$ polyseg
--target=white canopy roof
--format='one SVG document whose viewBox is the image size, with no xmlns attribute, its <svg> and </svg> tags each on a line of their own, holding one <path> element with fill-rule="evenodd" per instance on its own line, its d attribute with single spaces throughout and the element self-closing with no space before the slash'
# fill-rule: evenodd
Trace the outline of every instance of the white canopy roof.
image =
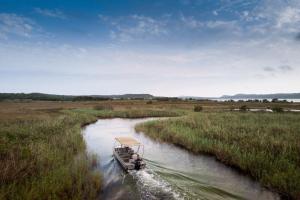
<svg viewBox="0 0 300 200">
<path fill-rule="evenodd" d="M 127 146 L 133 146 L 140 145 L 142 144 L 133 138 L 131 137 L 116 137 L 115 139 L 121 144 Z"/>
</svg>

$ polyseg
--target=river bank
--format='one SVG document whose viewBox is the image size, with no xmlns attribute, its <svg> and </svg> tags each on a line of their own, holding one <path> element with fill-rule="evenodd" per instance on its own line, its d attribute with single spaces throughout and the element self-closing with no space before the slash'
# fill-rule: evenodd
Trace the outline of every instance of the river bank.
<svg viewBox="0 0 300 200">
<path fill-rule="evenodd" d="M 299 144 L 300 138 L 299 132 L 300 128 L 300 115 L 289 113 L 280 114 L 272 113 L 241 113 L 227 112 L 219 113 L 202 113 L 192 114 L 174 119 L 147 122 L 136 126 L 136 131 L 142 131 L 152 138 L 178 145 L 196 153 L 205 153 L 214 155 L 217 159 L 226 164 L 237 168 L 258 180 L 265 186 L 273 189 L 277 191 L 284 197 L 298 199 L 300 194 L 300 170 L 299 166 L 300 160 Z"/>
<path fill-rule="evenodd" d="M 183 199 L 209 199 L 214 200 L 231 199 L 242 200 L 240 199 L 275 200 L 279 200 L 279 195 L 268 190 L 263 187 L 257 182 L 216 160 L 212 156 L 198 155 L 171 144 L 161 143 L 141 133 L 137 133 L 134 129 L 136 124 L 153 120 L 165 120 L 160 118 L 127 119 L 123 118 L 115 118 L 111 119 L 100 119 L 96 122 L 83 128 L 83 135 L 87 145 L 87 151 L 96 154 L 101 161 L 97 168 L 103 174 L 102 191 L 100 195 L 100 199 L 105 200 L 132 199 L 130 200 L 149 200 L 166 199 L 170 200 Z M 143 144 L 145 149 L 144 154 L 144 159 L 146 162 L 146 169 L 139 171 L 133 171 L 126 173 L 112 155 L 112 149 L 115 142 L 115 138 L 122 136 L 133 137 Z"/>
<path fill-rule="evenodd" d="M 61 109 L 44 109 L 28 113 L 9 113 L 9 118 L 2 114 L 0 124 L 0 168 L 1 166 L 0 177 L 1 182 L 0 191 L 0 199 L 85 199 L 95 199 L 101 189 L 101 173 L 94 171 L 96 161 L 94 156 L 87 154 L 85 142 L 82 137 L 81 128 L 86 125 L 94 122 L 99 118 L 124 117 L 128 118 L 155 116 L 171 116 L 176 114 L 168 111 L 158 110 L 139 110 L 121 111 L 86 109 L 65 110 Z"/>
<path fill-rule="evenodd" d="M 1 167 L 0 176 L 0 199 L 18 199 L 67 198 L 80 199 L 87 196 L 92 200 L 101 189 L 101 175 L 93 170 L 97 162 L 94 156 L 87 155 L 86 146 L 81 133 L 82 127 L 97 121 L 97 119 L 118 117 L 123 118 L 166 117 L 177 117 L 172 119 L 180 127 L 174 128 L 172 124 L 162 124 L 157 133 L 170 129 L 174 133 L 181 131 L 186 131 L 187 135 L 193 132 L 183 127 L 191 125 L 192 129 L 196 129 L 201 123 L 193 123 L 198 120 L 193 118 L 193 110 L 195 105 L 201 105 L 206 112 L 219 112 L 214 114 L 222 118 L 225 110 L 233 107 L 240 107 L 239 103 L 202 102 L 194 101 L 134 101 L 126 100 L 124 101 L 78 102 L 48 102 L 44 101 L 18 102 L 0 102 L 0 163 Z M 272 143 L 271 148 L 275 147 L 276 151 L 290 152 L 289 145 L 299 141 L 295 132 L 293 137 L 286 135 L 290 139 L 285 142 L 282 149 L 282 143 Z M 285 117 L 286 113 L 277 113 L 281 116 L 279 124 L 283 121 L 285 125 L 285 130 L 294 128 L 288 122 L 294 118 Z M 284 183 L 288 183 L 284 187 L 289 189 L 297 186 L 297 180 L 293 183 L 288 182 L 289 177 L 297 177 L 293 173 L 285 176 Z M 259 129 L 258 135 L 264 136 L 261 140 L 267 143 L 273 141 L 273 137 L 265 137 L 264 129 Z M 298 157 L 291 157 L 287 154 L 281 154 L 281 163 L 291 159 L 297 162 Z M 285 134 L 280 134 L 282 129 L 274 124 L 275 136 L 278 135 L 284 139 Z M 300 107 L 296 103 L 279 104 L 290 109 Z M 214 123 L 204 120 L 207 131 L 216 126 Z M 257 103 L 247 103 L 248 107 L 257 107 Z M 227 137 L 232 143 L 236 142 L 236 137 Z M 288 165 L 289 172 L 293 172 L 293 165 Z M 237 130 L 232 120 L 227 121 L 232 122 L 233 130 Z M 259 157 L 252 157 L 253 164 Z M 164 139 L 173 142 L 172 137 Z M 259 117 L 262 113 L 252 113 Z M 249 143 L 249 148 L 256 143 Z M 245 131 L 242 127 L 237 131 Z M 261 108 L 266 105 L 261 103 Z M 213 133 L 210 137 L 216 137 Z M 274 170 L 280 167 L 274 166 Z M 188 116 L 182 118 L 183 114 Z M 280 178 L 277 182 L 282 182 Z M 180 120 L 185 119 L 184 123 Z M 222 120 L 217 122 L 222 123 Z"/>
</svg>

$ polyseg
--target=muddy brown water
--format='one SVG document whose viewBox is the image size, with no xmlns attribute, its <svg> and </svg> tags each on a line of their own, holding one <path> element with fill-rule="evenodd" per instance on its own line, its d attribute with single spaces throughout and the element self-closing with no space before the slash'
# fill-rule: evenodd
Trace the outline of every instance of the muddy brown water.
<svg viewBox="0 0 300 200">
<path fill-rule="evenodd" d="M 246 176 L 239 173 L 235 170 L 217 161 L 212 156 L 200 155 L 196 155 L 174 145 L 164 143 L 160 143 L 146 136 L 142 133 L 135 133 L 134 126 L 138 123 L 144 122 L 150 120 L 158 120 L 153 118 L 139 119 L 116 119 L 102 119 L 93 124 L 88 125 L 83 129 L 83 133 L 87 146 L 89 152 L 97 154 L 99 158 L 99 167 L 95 170 L 100 170 L 103 175 L 103 191 L 100 198 L 112 200 L 123 199 L 128 199 L 132 200 L 139 199 L 143 199 L 147 200 L 154 199 L 197 199 L 201 200 L 240 199 L 255 199 L 259 200 L 266 199 L 280 199 L 278 195 L 264 188 L 258 183 Z M 112 155 L 112 151 L 114 143 L 114 138 L 119 136 L 131 136 L 142 142 L 145 146 L 145 151 L 144 158 L 147 164 L 146 169 L 135 172 L 125 173 Z"/>
</svg>

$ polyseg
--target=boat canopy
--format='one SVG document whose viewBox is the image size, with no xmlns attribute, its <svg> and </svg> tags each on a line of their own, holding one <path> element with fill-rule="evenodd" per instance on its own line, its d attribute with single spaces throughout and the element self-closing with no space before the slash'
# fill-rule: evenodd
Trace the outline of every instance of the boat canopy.
<svg viewBox="0 0 300 200">
<path fill-rule="evenodd" d="M 131 147 L 132 146 L 138 146 L 142 144 L 133 138 L 131 137 L 116 137 L 115 139 L 122 145 Z"/>
</svg>

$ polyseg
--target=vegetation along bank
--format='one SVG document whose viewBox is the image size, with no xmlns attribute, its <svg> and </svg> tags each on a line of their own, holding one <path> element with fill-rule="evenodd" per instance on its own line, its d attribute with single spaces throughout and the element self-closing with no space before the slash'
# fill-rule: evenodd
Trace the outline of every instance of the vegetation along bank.
<svg viewBox="0 0 300 200">
<path fill-rule="evenodd" d="M 136 126 L 136 130 L 140 132 L 144 132 L 149 136 L 155 139 L 176 144 L 196 153 L 205 153 L 215 155 L 217 159 L 226 164 L 237 168 L 249 174 L 256 179 L 260 181 L 263 185 L 274 189 L 284 196 L 296 199 L 300 199 L 300 115 L 293 113 L 261 113 L 239 112 L 199 112 L 178 118 L 163 120 L 145 122 Z"/>
</svg>

